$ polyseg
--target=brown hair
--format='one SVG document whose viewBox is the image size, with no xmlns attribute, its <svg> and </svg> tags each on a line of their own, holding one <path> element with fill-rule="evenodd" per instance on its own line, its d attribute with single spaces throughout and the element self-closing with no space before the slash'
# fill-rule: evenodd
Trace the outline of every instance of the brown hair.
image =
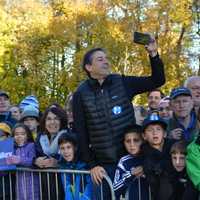
<svg viewBox="0 0 200 200">
<path fill-rule="evenodd" d="M 187 151 L 186 150 L 186 143 L 183 141 L 177 141 L 179 142 L 175 142 L 172 146 L 170 152 L 170 154 L 180 153 L 186 155 Z"/>
<path fill-rule="evenodd" d="M 67 125 L 68 123 L 67 119 L 67 115 L 65 111 L 60 107 L 57 107 L 53 106 L 55 107 L 50 107 L 46 109 L 42 117 L 40 123 L 42 133 L 43 132 L 47 132 L 45 125 L 45 123 L 48 113 L 51 112 L 59 118 L 60 122 L 60 130 L 65 129 L 67 129 Z"/>
</svg>

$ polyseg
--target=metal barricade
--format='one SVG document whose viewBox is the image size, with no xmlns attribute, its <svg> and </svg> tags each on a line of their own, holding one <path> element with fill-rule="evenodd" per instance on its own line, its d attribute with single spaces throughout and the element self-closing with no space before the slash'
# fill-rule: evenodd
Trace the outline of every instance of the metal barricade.
<svg viewBox="0 0 200 200">
<path fill-rule="evenodd" d="M 69 188 L 73 192 L 75 188 L 71 187 L 72 186 L 67 185 L 69 180 L 74 184 L 77 180 L 77 176 L 81 184 L 81 189 L 80 187 L 81 194 L 85 190 L 86 186 L 85 181 L 86 177 L 90 176 L 90 171 L 85 171 L 61 169 L 44 169 L 22 168 L 17 168 L 16 171 L 4 172 L 3 171 L 4 175 L 0 175 L 1 180 L 0 181 L 0 200 L 13 200 L 17 199 L 22 200 L 49 200 L 53 199 L 60 200 L 64 199 L 64 194 Z M 109 177 L 105 174 L 104 179 L 109 187 L 111 195 L 111 200 L 115 200 L 115 197 L 112 185 L 112 182 Z M 101 200 L 103 200 L 103 195 L 101 195 Z M 103 189 L 101 184 L 101 193 Z"/>
<path fill-rule="evenodd" d="M 137 178 L 138 184 L 138 197 L 135 197 L 139 200 L 142 200 L 142 190 L 141 179 L 139 178 Z M 122 195 L 120 199 L 121 200 L 131 200 L 131 198 L 129 198 L 129 193 L 132 192 L 130 188 L 132 187 L 129 187 L 126 191 L 124 198 Z M 148 191 L 148 199 L 151 200 L 151 191 L 149 186 Z"/>
</svg>

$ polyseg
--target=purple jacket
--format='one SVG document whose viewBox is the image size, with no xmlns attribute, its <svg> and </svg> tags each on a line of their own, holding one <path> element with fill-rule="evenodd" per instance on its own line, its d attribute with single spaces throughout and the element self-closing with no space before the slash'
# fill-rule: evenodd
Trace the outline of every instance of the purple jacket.
<svg viewBox="0 0 200 200">
<path fill-rule="evenodd" d="M 39 179 L 37 174 L 33 174 L 33 176 L 32 177 L 31 172 L 17 172 L 16 175 L 16 200 L 30 200 L 34 199 L 35 200 L 39 200 Z M 32 166 L 32 162 L 35 157 L 35 147 L 34 143 L 26 143 L 25 145 L 21 146 L 16 146 L 15 149 L 15 155 L 20 156 L 20 163 L 16 166 L 23 167 L 30 167 Z M 34 198 L 33 196 L 34 194 Z"/>
</svg>

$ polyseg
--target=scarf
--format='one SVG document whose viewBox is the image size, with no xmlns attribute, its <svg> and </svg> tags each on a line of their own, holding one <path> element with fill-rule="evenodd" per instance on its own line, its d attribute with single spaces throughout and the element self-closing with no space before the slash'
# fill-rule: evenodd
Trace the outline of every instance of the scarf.
<svg viewBox="0 0 200 200">
<path fill-rule="evenodd" d="M 41 146 L 44 153 L 48 156 L 54 155 L 58 153 L 58 140 L 60 136 L 64 133 L 66 133 L 66 130 L 63 130 L 59 131 L 56 135 L 52 136 L 51 137 L 51 144 L 47 135 L 48 134 L 42 134 L 40 137 L 39 141 Z"/>
</svg>

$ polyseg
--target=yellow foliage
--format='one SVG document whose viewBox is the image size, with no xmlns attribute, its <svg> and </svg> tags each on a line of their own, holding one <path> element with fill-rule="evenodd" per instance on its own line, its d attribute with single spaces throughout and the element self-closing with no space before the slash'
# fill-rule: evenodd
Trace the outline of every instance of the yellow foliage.
<svg viewBox="0 0 200 200">
<path fill-rule="evenodd" d="M 38 0 L 14 0 L 7 6 L 4 1 L 0 1 L 0 63 L 1 87 L 13 94 L 13 100 L 17 103 L 26 95 L 33 93 L 37 95 L 44 109 L 53 100 L 63 103 L 68 92 L 75 90 L 85 76 L 80 66 L 83 55 L 89 48 L 101 46 L 107 49 L 110 59 L 114 71 L 130 75 L 148 75 L 150 72 L 148 57 L 143 46 L 133 44 L 132 39 L 132 35 L 134 30 L 153 33 L 158 36 L 159 52 L 165 64 L 167 82 L 162 89 L 167 93 L 173 87 L 181 84 L 188 75 L 194 72 L 189 68 L 188 59 L 185 54 L 185 47 L 191 46 L 188 34 L 191 30 L 192 20 L 191 5 L 193 0 L 166 0 L 144 1 L 106 0 L 55 0 L 45 4 Z M 145 103 L 144 95 L 137 98 L 137 103 Z"/>
</svg>

